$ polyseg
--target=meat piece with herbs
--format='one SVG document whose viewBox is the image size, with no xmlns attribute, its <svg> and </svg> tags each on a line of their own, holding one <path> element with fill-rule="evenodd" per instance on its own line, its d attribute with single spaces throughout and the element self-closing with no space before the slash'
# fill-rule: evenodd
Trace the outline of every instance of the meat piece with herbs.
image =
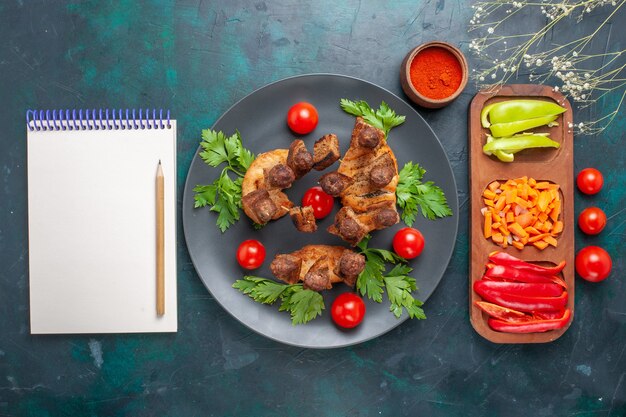
<svg viewBox="0 0 626 417">
<path fill-rule="evenodd" d="M 356 278 L 365 267 L 364 257 L 347 248 L 341 246 L 319 245 L 307 245 L 298 250 L 288 254 L 280 254 L 276 256 L 270 267 L 273 274 L 279 279 L 288 283 L 294 283 L 301 280 L 306 288 L 318 291 L 329 288 L 336 283 L 343 282 L 350 286 L 354 286 Z"/>
<path fill-rule="evenodd" d="M 326 174 L 320 179 L 320 184 L 326 193 L 341 198 L 342 208 L 336 215 L 334 224 L 329 227 L 329 232 L 338 236 L 355 246 L 369 231 L 386 228 L 399 221 L 396 204 L 396 190 L 399 178 L 397 161 L 393 152 L 387 144 L 384 132 L 369 124 L 357 116 L 349 148 L 343 157 L 337 171 Z"/>
</svg>

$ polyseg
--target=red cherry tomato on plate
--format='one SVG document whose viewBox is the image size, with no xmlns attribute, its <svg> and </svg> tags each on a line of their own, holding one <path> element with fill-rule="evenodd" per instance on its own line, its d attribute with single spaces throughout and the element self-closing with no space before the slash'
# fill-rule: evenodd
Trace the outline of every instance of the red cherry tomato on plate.
<svg viewBox="0 0 626 417">
<path fill-rule="evenodd" d="M 594 168 L 585 168 L 578 173 L 577 180 L 577 185 L 580 191 L 584 193 L 589 195 L 598 193 L 601 189 L 603 185 L 603 178 L 602 173 L 598 170 Z"/>
<path fill-rule="evenodd" d="M 321 219 L 329 215 L 333 208 L 334 202 L 334 198 L 328 194 L 324 192 L 320 186 L 314 186 L 307 190 L 304 195 L 302 201 L 302 206 L 311 206 L 313 209 L 315 219 Z"/>
<path fill-rule="evenodd" d="M 289 109 L 287 116 L 287 124 L 291 130 L 298 134 L 307 134 L 313 131 L 316 127 L 318 123 L 318 113 L 315 107 L 311 104 L 307 102 L 298 102 Z"/>
<path fill-rule="evenodd" d="M 591 282 L 598 282 L 607 278 L 611 271 L 612 267 L 612 261 L 609 254 L 603 249 L 597 246 L 587 246 L 579 251 L 576 256 L 575 262 L 576 272 L 584 279 Z"/>
<path fill-rule="evenodd" d="M 237 260 L 241 267 L 245 269 L 257 269 L 263 264 L 266 254 L 265 248 L 260 241 L 250 239 L 242 242 L 239 246 L 237 252 Z"/>
<path fill-rule="evenodd" d="M 395 235 L 393 239 L 393 247 L 396 254 L 406 259 L 412 259 L 420 255 L 423 250 L 425 243 L 424 237 L 419 230 L 407 227 L 399 230 Z"/>
<path fill-rule="evenodd" d="M 331 309 L 331 315 L 334 322 L 339 326 L 345 328 L 351 328 L 355 327 L 361 323 L 367 310 L 363 301 L 357 294 L 347 292 L 339 295 L 333 302 Z"/>
<path fill-rule="evenodd" d="M 585 233 L 589 235 L 594 235 L 598 234 L 603 230 L 606 225 L 607 218 L 604 212 L 600 208 L 594 207 L 588 207 L 581 212 L 578 218 L 578 224 L 581 230 Z"/>
</svg>

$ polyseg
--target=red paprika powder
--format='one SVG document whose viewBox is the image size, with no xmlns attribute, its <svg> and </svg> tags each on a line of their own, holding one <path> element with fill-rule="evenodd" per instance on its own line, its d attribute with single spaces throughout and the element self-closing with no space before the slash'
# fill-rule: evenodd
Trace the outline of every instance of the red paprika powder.
<svg viewBox="0 0 626 417">
<path fill-rule="evenodd" d="M 444 99 L 454 94 L 461 84 L 463 75 L 461 64 L 453 53 L 441 47 L 429 47 L 417 53 L 413 59 L 410 66 L 410 82 L 419 93 L 424 96 L 431 99 Z"/>
</svg>

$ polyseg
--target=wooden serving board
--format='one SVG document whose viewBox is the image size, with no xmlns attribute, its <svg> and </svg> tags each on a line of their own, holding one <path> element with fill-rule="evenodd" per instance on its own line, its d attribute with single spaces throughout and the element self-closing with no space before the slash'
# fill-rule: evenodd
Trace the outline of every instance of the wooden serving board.
<svg viewBox="0 0 626 417">
<path fill-rule="evenodd" d="M 540 262 L 546 265 L 557 264 L 564 259 L 567 263 L 561 275 L 567 284 L 569 294 L 567 307 L 571 309 L 573 320 L 575 279 L 574 270 L 574 184 L 573 159 L 573 132 L 568 126 L 573 122 L 571 105 L 565 97 L 548 86 L 536 85 L 506 85 L 496 91 L 480 91 L 471 102 L 469 113 L 470 203 L 470 264 L 469 297 L 470 320 L 475 330 L 484 337 L 494 343 L 541 343 L 550 342 L 560 337 L 567 329 L 571 323 L 561 329 L 540 333 L 516 334 L 497 332 L 492 330 L 487 323 L 488 316 L 473 304 L 482 298 L 473 291 L 474 282 L 481 279 L 485 271 L 489 252 L 500 250 L 529 262 Z M 524 176 L 532 177 L 538 181 L 550 181 L 560 185 L 562 208 L 560 219 L 564 225 L 563 231 L 558 238 L 557 248 L 549 246 L 542 251 L 529 244 L 522 251 L 510 246 L 504 249 L 483 236 L 483 217 L 480 210 L 484 206 L 482 194 L 489 183 L 495 180 L 502 182 Z M 515 154 L 515 160 L 509 163 L 501 162 L 494 156 L 488 156 L 483 153 L 482 148 L 486 141 L 486 134 L 490 131 L 481 126 L 480 113 L 484 105 L 511 99 L 538 99 L 555 102 L 568 109 L 556 120 L 560 125 L 550 128 L 544 126 L 530 130 L 534 132 L 549 132 L 551 138 L 561 145 L 559 149 L 528 149 Z"/>
</svg>

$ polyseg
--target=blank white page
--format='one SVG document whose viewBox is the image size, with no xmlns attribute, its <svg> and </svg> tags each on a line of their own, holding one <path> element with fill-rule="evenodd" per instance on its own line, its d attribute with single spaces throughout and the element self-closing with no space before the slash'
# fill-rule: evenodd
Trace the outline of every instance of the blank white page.
<svg viewBox="0 0 626 417">
<path fill-rule="evenodd" d="M 172 332 L 177 330 L 176 261 L 176 121 L 171 121 L 171 128 L 136 130 L 28 131 L 29 280 L 31 333 L 111 333 L 134 332 Z M 165 313 L 161 318 L 156 315 L 156 171 L 160 159 L 164 173 L 165 197 Z"/>
</svg>

